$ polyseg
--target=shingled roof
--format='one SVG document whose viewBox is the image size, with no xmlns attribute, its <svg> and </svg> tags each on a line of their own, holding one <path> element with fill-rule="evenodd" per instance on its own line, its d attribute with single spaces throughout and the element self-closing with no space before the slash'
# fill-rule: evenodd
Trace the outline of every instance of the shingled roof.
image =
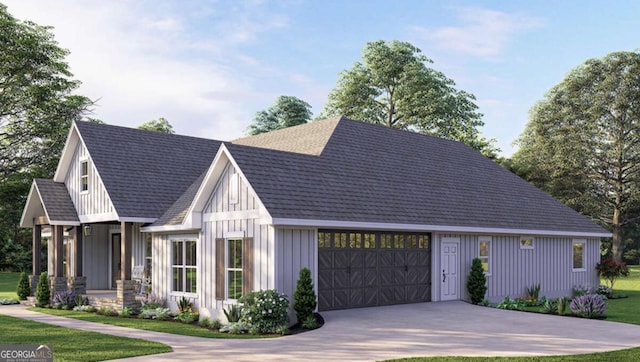
<svg viewBox="0 0 640 362">
<path fill-rule="evenodd" d="M 227 148 L 271 215 L 273 219 L 322 220 L 369 223 L 431 225 L 512 230 L 540 230 L 561 232 L 607 234 L 606 230 L 462 143 L 341 118 L 314 122 L 271 133 L 266 136 L 240 140 L 237 144 L 226 144 Z M 316 130 L 320 130 L 324 145 L 310 144 L 307 150 L 304 142 L 285 142 L 286 138 L 296 140 L 312 137 Z"/>
<path fill-rule="evenodd" d="M 120 218 L 160 218 L 174 202 L 176 202 L 210 165 L 221 143 L 220 141 L 170 134 L 88 122 L 76 122 L 76 126 Z"/>
</svg>

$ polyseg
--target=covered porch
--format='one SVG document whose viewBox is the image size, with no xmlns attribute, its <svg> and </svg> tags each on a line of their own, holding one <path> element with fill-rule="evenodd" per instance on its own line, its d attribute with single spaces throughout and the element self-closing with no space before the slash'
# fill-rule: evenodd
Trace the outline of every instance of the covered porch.
<svg viewBox="0 0 640 362">
<path fill-rule="evenodd" d="M 120 222 L 82 223 L 63 183 L 58 183 L 48 180 L 34 180 L 23 215 L 22 227 L 32 227 L 32 274 L 30 278 L 32 296 L 35 296 L 39 276 L 44 269 L 41 263 L 41 249 L 43 238 L 48 239 L 48 264 L 46 269 L 49 277 L 49 284 L 52 298 L 59 292 L 71 291 L 78 295 L 100 294 L 91 291 L 109 291 L 109 298 L 116 301 L 110 305 L 113 309 L 120 310 L 125 307 L 135 308 L 139 303 L 135 298 L 140 292 L 140 284 L 144 271 L 144 257 L 133 258 L 134 240 L 138 241 L 137 246 L 144 248 L 138 225 L 131 222 Z M 134 281 L 133 275 L 134 269 L 139 272 Z M 145 255 L 142 249 L 137 255 Z M 134 227 L 137 235 L 134 237 Z M 134 259 L 137 264 L 134 268 Z"/>
</svg>

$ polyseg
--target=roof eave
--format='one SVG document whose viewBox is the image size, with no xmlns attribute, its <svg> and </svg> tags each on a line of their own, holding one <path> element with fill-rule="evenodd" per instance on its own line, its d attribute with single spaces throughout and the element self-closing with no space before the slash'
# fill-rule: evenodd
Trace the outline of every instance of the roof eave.
<svg viewBox="0 0 640 362">
<path fill-rule="evenodd" d="M 490 234 L 525 235 L 548 236 L 583 237 L 592 237 L 596 238 L 609 237 L 613 235 L 607 232 L 575 231 L 542 230 L 530 229 L 506 228 L 484 227 L 474 227 L 443 225 L 411 224 L 391 223 L 360 222 L 331 220 L 296 219 L 282 218 L 272 218 L 272 224 L 278 226 L 300 226 L 324 228 L 350 228 L 361 229 L 384 230 L 422 231 L 437 232 L 446 232 L 467 233 Z"/>
</svg>

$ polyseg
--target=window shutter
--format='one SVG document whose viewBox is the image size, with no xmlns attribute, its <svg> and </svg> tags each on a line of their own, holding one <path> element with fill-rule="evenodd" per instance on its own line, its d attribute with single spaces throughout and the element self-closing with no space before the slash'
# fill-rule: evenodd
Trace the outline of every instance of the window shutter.
<svg viewBox="0 0 640 362">
<path fill-rule="evenodd" d="M 243 278 L 242 283 L 242 294 L 245 295 L 249 293 L 253 290 L 253 280 L 254 258 L 254 239 L 251 237 L 243 238 L 242 253 L 242 266 L 243 270 L 242 275 Z"/>
<path fill-rule="evenodd" d="M 216 259 L 216 285 L 215 296 L 216 300 L 225 300 L 225 271 L 226 267 L 225 260 L 225 238 L 216 238 L 215 245 Z"/>
</svg>

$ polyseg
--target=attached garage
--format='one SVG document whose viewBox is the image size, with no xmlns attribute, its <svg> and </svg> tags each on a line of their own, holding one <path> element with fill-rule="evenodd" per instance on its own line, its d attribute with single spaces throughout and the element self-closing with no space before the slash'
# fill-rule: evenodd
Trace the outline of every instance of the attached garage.
<svg viewBox="0 0 640 362">
<path fill-rule="evenodd" d="M 431 235 L 427 233 L 354 231 L 338 230 L 318 230 L 318 307 L 320 311 L 430 301 L 431 297 L 430 273 L 431 265 Z"/>
</svg>

